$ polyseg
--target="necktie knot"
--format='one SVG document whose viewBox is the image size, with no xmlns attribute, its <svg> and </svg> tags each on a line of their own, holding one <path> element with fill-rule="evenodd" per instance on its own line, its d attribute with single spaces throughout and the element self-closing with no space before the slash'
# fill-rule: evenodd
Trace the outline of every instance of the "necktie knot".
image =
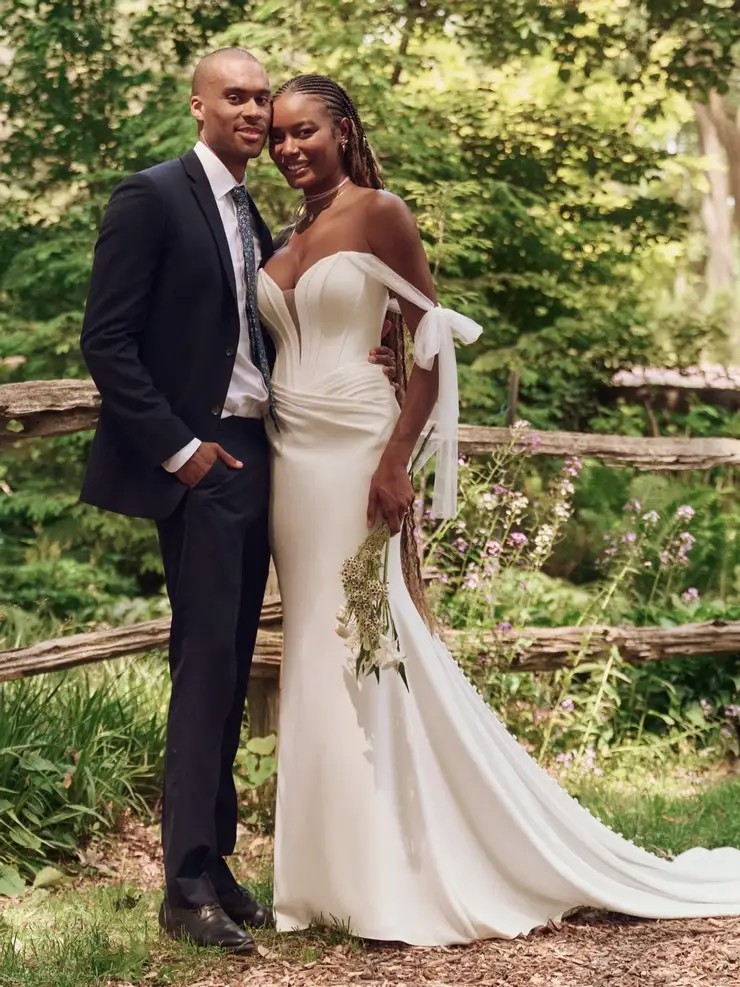
<svg viewBox="0 0 740 987">
<path fill-rule="evenodd" d="M 248 197 L 246 189 L 243 185 L 238 185 L 231 189 L 230 193 L 237 205 L 242 204 L 248 204 Z"/>
</svg>

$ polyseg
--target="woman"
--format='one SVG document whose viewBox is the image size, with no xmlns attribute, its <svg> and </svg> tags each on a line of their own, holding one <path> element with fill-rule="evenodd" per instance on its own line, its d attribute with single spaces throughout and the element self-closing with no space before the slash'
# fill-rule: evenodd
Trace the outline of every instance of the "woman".
<svg viewBox="0 0 740 987">
<path fill-rule="evenodd" d="M 417 228 L 405 204 L 382 189 L 379 171 L 356 110 L 344 91 L 328 78 L 312 75 L 296 77 L 276 91 L 270 155 L 291 186 L 304 193 L 305 215 L 259 277 L 260 311 L 278 347 L 273 381 L 280 429 L 269 432 L 273 453 L 272 541 L 285 613 L 275 860 L 275 912 L 279 930 L 302 928 L 315 919 L 339 922 L 361 937 L 428 945 L 519 935 L 582 904 L 656 918 L 740 913 L 740 851 L 695 849 L 672 863 L 653 856 L 610 831 L 567 795 L 518 745 L 473 689 L 437 638 L 430 633 L 405 586 L 399 538 L 393 538 L 389 574 L 390 603 L 405 660 L 409 689 L 391 672 L 356 683 L 344 641 L 336 633 L 336 615 L 344 603 L 339 570 L 382 516 L 396 534 L 414 497 L 406 468 L 436 400 L 437 450 L 434 510 L 446 516 L 455 510 L 457 395 L 452 334 L 472 342 L 480 328 L 454 313 L 434 307 L 434 289 Z M 366 363 L 366 352 L 378 339 L 390 288 L 415 339 L 416 362 L 400 410 L 381 370 Z"/>
</svg>

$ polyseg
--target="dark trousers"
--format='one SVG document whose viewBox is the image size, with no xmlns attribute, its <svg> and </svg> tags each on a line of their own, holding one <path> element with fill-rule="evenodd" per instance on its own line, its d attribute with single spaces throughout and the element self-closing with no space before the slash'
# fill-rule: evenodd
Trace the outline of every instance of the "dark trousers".
<svg viewBox="0 0 740 987">
<path fill-rule="evenodd" d="M 239 741 L 250 669 L 268 570 L 269 454 L 263 423 L 256 419 L 225 418 L 219 423 L 216 441 L 244 464 L 240 470 L 231 470 L 219 460 L 197 486 L 188 491 L 175 512 L 157 525 L 172 613 L 169 659 L 172 685 L 168 718 L 162 826 L 166 888 L 169 901 L 177 907 L 197 906 L 214 901 L 235 882 L 223 858 L 234 851 L 237 821 L 237 796 L 233 776 L 233 765 Z"/>
</svg>

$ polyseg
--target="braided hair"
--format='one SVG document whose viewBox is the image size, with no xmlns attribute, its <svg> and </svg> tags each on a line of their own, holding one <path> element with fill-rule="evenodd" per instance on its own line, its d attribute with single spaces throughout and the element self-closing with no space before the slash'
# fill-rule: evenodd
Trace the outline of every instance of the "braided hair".
<svg viewBox="0 0 740 987">
<path fill-rule="evenodd" d="M 292 93 L 315 97 L 322 101 L 337 128 L 344 118 L 349 121 L 349 132 L 344 150 L 344 164 L 350 180 L 357 186 L 378 189 L 384 188 L 381 168 L 367 137 L 357 109 L 346 91 L 331 78 L 318 74 L 303 74 L 286 81 L 274 92 L 273 101 L 285 94 Z M 402 566 L 407 587 L 421 615 L 429 622 L 431 618 L 424 594 L 414 514 L 409 510 L 404 519 L 401 535 Z M 391 315 L 392 326 L 389 336 L 385 339 L 394 353 L 397 371 L 397 400 L 401 405 L 408 383 L 408 368 L 403 321 L 401 315 Z"/>
<path fill-rule="evenodd" d="M 328 77 L 317 74 L 306 74 L 294 77 L 281 85 L 274 94 L 274 100 L 287 93 L 294 93 L 319 98 L 324 104 L 336 127 L 345 117 L 349 122 L 349 133 L 345 150 L 345 166 L 350 180 L 358 186 L 379 189 L 383 188 L 380 166 L 368 140 L 357 110 L 346 91 L 338 84 Z"/>
</svg>

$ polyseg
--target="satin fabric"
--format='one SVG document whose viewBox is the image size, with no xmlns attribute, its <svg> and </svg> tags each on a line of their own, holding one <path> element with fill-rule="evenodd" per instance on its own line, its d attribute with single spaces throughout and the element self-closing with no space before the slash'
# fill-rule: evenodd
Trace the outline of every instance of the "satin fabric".
<svg viewBox="0 0 740 987">
<path fill-rule="evenodd" d="M 394 671 L 356 683 L 345 643 L 336 633 L 336 615 L 344 603 L 339 568 L 367 536 L 366 509 L 370 480 L 399 413 L 394 394 L 380 368 L 367 363 L 368 350 L 379 343 L 389 289 L 419 305 L 419 293 L 373 256 L 346 251 L 321 259 L 303 274 L 289 300 L 265 271 L 259 272 L 260 315 L 274 337 L 277 353 L 273 382 L 281 430 L 269 429 L 272 454 L 271 542 L 280 584 L 284 617 L 275 862 L 275 907 L 278 930 L 301 929 L 317 918 L 344 924 L 361 937 L 423 945 L 462 943 L 485 938 L 518 936 L 582 904 L 653 918 L 740 914 L 740 851 L 729 848 L 709 852 L 698 848 L 670 861 L 654 856 L 611 831 L 577 803 L 526 753 L 482 700 L 439 639 L 429 632 L 404 588 L 398 539 L 391 540 L 389 599 L 406 662 L 409 692 Z M 476 328 L 441 311 L 430 320 L 420 359 L 453 353 L 452 334 L 474 337 Z M 441 393 L 439 405 L 449 408 L 453 401 Z M 443 507 L 449 503 L 449 491 L 440 492 Z"/>
</svg>

